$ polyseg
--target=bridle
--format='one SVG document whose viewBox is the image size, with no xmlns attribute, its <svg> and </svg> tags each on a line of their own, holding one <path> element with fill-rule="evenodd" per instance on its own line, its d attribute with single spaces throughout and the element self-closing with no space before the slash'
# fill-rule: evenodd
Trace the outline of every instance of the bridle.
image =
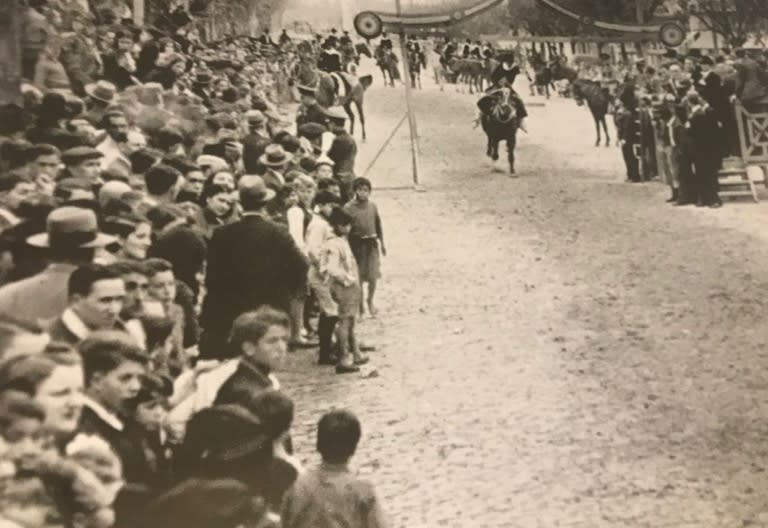
<svg viewBox="0 0 768 528">
<path fill-rule="evenodd" d="M 510 122 L 516 118 L 515 112 L 513 111 L 513 106 L 510 100 L 512 92 L 511 88 L 507 87 L 503 87 L 499 89 L 500 96 L 497 103 L 492 110 L 492 114 L 497 121 L 505 124 Z M 510 109 L 505 119 L 502 115 L 508 112 L 504 112 L 506 108 Z"/>
</svg>

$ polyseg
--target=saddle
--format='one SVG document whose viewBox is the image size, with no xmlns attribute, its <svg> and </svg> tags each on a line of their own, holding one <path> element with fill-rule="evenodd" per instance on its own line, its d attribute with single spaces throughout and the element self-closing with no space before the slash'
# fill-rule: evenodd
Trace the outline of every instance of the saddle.
<svg viewBox="0 0 768 528">
<path fill-rule="evenodd" d="M 334 83 L 336 93 L 338 98 L 344 98 L 348 96 L 351 92 L 353 85 L 349 77 L 349 75 L 342 72 L 331 72 L 330 74 L 332 79 Z"/>
<path fill-rule="evenodd" d="M 511 88 L 505 102 L 505 97 L 503 89 L 497 89 L 488 92 L 478 100 L 477 105 L 483 115 L 490 117 L 495 117 L 499 122 L 508 123 L 517 117 L 517 108 L 515 102 L 516 94 Z"/>
</svg>

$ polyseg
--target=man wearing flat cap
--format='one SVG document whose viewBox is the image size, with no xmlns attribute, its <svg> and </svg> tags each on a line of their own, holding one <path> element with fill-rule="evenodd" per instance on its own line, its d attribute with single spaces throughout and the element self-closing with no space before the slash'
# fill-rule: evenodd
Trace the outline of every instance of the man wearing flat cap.
<svg viewBox="0 0 768 528">
<path fill-rule="evenodd" d="M 335 136 L 327 155 L 334 163 L 335 171 L 335 176 L 339 180 L 344 202 L 351 198 L 352 194 L 352 183 L 355 177 L 355 161 L 357 153 L 357 145 L 355 140 L 347 130 L 345 125 L 347 116 L 342 108 L 337 106 L 329 108 L 326 112 L 331 131 Z"/>
<path fill-rule="evenodd" d="M 104 155 L 94 147 L 82 146 L 66 150 L 62 154 L 62 160 L 66 167 L 64 171 L 58 178 L 63 179 L 70 177 L 81 179 L 88 181 L 95 189 L 103 183 L 101 179 L 101 159 Z"/>
<path fill-rule="evenodd" d="M 208 246 L 208 264 L 205 284 L 207 292 L 201 313 L 201 324 L 204 330 L 200 348 L 201 357 L 208 359 L 218 359 L 226 357 L 226 341 L 233 322 L 239 315 L 265 305 L 288 311 L 291 300 L 304 282 L 308 268 L 308 264 L 287 230 L 269 220 L 266 212 L 267 204 L 275 197 L 275 192 L 267 186 L 261 177 L 254 175 L 244 175 L 238 182 L 240 201 L 243 211 L 242 220 L 217 228 Z"/>
<path fill-rule="evenodd" d="M 80 265 L 92 262 L 97 248 L 102 248 L 114 242 L 115 238 L 99 232 L 96 214 L 91 209 L 65 206 L 52 210 L 46 221 L 46 232 L 32 236 L 27 239 L 27 245 L 47 249 L 49 265 L 40 273 L 31 277 L 0 288 L 0 314 L 24 321 L 45 326 L 64 311 L 68 304 L 68 283 L 70 274 Z"/>
<path fill-rule="evenodd" d="M 322 140 L 323 136 L 328 130 L 326 127 L 319 124 L 311 122 L 300 126 L 297 131 L 299 139 L 304 139 L 308 142 L 312 149 L 309 153 L 319 155 L 322 151 Z"/>
<path fill-rule="evenodd" d="M 324 109 L 318 103 L 315 96 L 316 84 L 297 84 L 297 89 L 301 97 L 301 104 L 297 110 L 296 119 L 296 124 L 297 128 L 306 123 L 313 122 L 325 126 L 326 122 L 326 118 Z"/>
</svg>

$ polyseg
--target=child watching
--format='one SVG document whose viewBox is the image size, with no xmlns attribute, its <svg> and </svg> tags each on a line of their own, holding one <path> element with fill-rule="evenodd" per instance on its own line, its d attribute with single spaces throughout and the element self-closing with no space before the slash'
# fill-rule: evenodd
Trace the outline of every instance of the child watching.
<svg viewBox="0 0 768 528">
<path fill-rule="evenodd" d="M 349 526 L 375 528 L 387 526 L 384 515 L 372 485 L 352 474 L 348 466 L 349 460 L 354 454 L 361 436 L 361 427 L 357 418 L 349 411 L 337 410 L 325 414 L 318 423 L 317 448 L 323 459 L 319 467 L 299 476 L 295 484 L 287 493 L 283 501 L 281 518 L 283 528 L 312 528 L 320 526 Z"/>
<path fill-rule="evenodd" d="M 330 216 L 329 222 L 334 231 L 335 236 L 326 242 L 324 268 L 329 278 L 331 294 L 338 307 L 338 314 L 337 337 L 339 348 L 339 358 L 336 367 L 336 374 L 354 373 L 360 371 L 358 366 L 368 362 L 368 358 L 362 355 L 358 346 L 355 331 L 355 326 L 361 298 L 361 290 L 357 265 L 347 238 L 351 228 L 352 218 L 342 209 L 336 206 Z"/>
<path fill-rule="evenodd" d="M 372 189 L 371 182 L 365 178 L 356 178 L 353 183 L 354 199 L 347 204 L 344 209 L 352 218 L 352 226 L 349 236 L 349 244 L 357 262 L 361 287 L 361 314 L 367 304 L 369 316 L 375 317 L 376 313 L 374 303 L 377 281 L 380 276 L 380 264 L 379 251 L 386 257 L 386 250 L 384 244 L 382 223 L 376 205 L 369 199 Z M 368 283 L 367 303 L 363 302 L 362 288 L 364 283 Z"/>
</svg>

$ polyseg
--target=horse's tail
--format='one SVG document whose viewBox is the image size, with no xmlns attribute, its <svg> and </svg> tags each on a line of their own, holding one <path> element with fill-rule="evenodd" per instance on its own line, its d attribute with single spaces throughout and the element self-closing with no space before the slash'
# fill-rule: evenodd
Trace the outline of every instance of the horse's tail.
<svg viewBox="0 0 768 528">
<path fill-rule="evenodd" d="M 372 85 L 373 79 L 372 75 L 366 75 L 359 78 L 359 81 L 364 90 L 366 90 Z"/>
</svg>

